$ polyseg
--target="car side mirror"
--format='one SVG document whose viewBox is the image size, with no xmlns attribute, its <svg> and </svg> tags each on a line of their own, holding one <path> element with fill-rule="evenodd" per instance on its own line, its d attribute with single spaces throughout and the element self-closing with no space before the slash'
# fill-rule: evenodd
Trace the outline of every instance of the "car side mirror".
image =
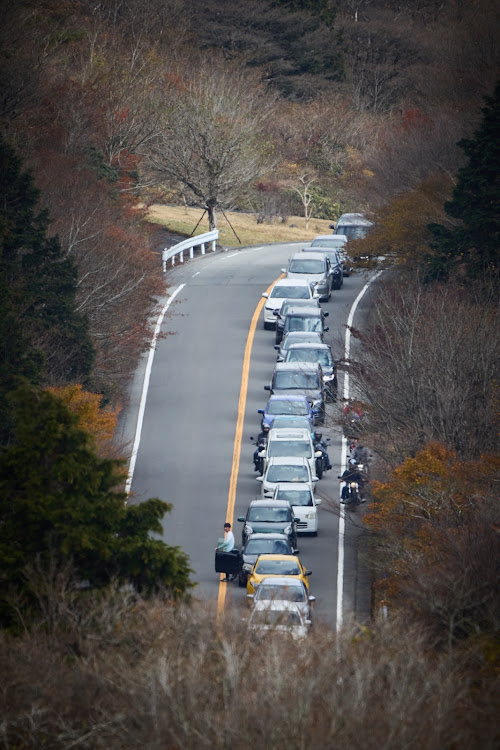
<svg viewBox="0 0 500 750">
<path fill-rule="evenodd" d="M 325 318 L 329 316 L 329 312 L 327 311 L 323 313 L 323 315 Z"/>
<path fill-rule="evenodd" d="M 326 332 L 328 332 L 329 331 L 329 327 L 324 327 L 323 331 Z"/>
<path fill-rule="evenodd" d="M 286 269 L 285 268 L 281 268 L 281 272 L 286 273 Z"/>
<path fill-rule="evenodd" d="M 294 555 L 298 555 L 300 552 L 301 551 L 297 548 L 293 548 L 292 551 Z"/>
<path fill-rule="evenodd" d="M 262 297 L 267 299 L 268 297 L 269 299 L 269 295 L 266 291 L 265 293 L 262 293 Z"/>
<path fill-rule="evenodd" d="M 295 519 L 293 519 L 295 523 L 299 523 L 300 522 L 300 518 L 296 517 L 293 518 Z"/>
<path fill-rule="evenodd" d="M 279 351 L 281 347 L 279 346 L 281 345 L 275 344 L 274 347 L 275 350 Z"/>
<path fill-rule="evenodd" d="M 259 409 L 257 410 L 259 414 L 264 414 L 264 409 Z"/>
<path fill-rule="evenodd" d="M 335 229 L 335 224 L 331 224 L 329 225 L 328 225 L 330 229 Z"/>
<path fill-rule="evenodd" d="M 315 483 L 319 481 L 318 477 L 317 476 L 313 476 L 312 478 L 312 482 Z"/>
<path fill-rule="evenodd" d="M 305 576 L 310 576 L 312 573 L 313 572 L 309 570 L 308 572 L 306 569 Z"/>
<path fill-rule="evenodd" d="M 270 391 L 271 390 L 271 386 L 269 385 L 265 385 L 264 388 L 264 390 Z"/>
<path fill-rule="evenodd" d="M 317 598 L 313 595 L 309 595 L 308 599 L 309 599 L 310 602 L 314 602 L 316 599 Z"/>
<path fill-rule="evenodd" d="M 256 477 L 256 479 L 257 481 L 262 482 L 264 481 L 264 477 L 263 476 L 260 476 Z"/>
<path fill-rule="evenodd" d="M 316 498 L 315 501 L 316 505 L 318 505 L 322 504 L 322 499 L 320 498 Z"/>
<path fill-rule="evenodd" d="M 236 519 L 240 522 L 244 522 L 245 521 L 245 517 L 243 516 L 241 516 Z"/>
</svg>

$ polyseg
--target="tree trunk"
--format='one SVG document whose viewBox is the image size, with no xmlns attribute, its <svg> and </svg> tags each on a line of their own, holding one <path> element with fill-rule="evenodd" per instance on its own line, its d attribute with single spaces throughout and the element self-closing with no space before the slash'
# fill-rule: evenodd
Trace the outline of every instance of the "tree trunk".
<svg viewBox="0 0 500 750">
<path fill-rule="evenodd" d="M 211 231 L 217 228 L 217 217 L 215 209 L 215 206 L 211 205 L 208 205 L 207 207 L 209 226 L 209 231 Z"/>
</svg>

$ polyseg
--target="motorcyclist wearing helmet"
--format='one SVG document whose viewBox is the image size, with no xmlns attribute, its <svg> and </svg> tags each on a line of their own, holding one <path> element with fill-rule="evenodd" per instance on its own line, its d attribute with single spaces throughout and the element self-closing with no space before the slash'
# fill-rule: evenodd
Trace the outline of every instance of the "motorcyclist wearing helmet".
<svg viewBox="0 0 500 750">
<path fill-rule="evenodd" d="M 341 494 L 341 503 L 346 501 L 348 494 L 348 485 L 352 482 L 356 482 L 359 490 L 360 502 L 362 503 L 366 502 L 363 489 L 366 482 L 366 478 L 358 468 L 357 463 L 352 457 L 349 461 L 349 465 L 342 474 L 337 477 L 344 482 Z"/>
<path fill-rule="evenodd" d="M 313 442 L 315 450 L 321 450 L 323 455 L 323 459 L 325 466 L 325 470 L 330 470 L 332 467 L 327 451 L 327 445 L 323 437 L 321 432 L 314 431 L 313 436 Z"/>
<path fill-rule="evenodd" d="M 256 446 L 253 456 L 254 470 L 260 472 L 262 469 L 262 460 L 259 456 L 259 453 L 264 450 L 266 446 L 269 429 L 265 429 L 260 432 L 255 442 Z M 250 439 L 253 441 L 253 438 Z"/>
</svg>

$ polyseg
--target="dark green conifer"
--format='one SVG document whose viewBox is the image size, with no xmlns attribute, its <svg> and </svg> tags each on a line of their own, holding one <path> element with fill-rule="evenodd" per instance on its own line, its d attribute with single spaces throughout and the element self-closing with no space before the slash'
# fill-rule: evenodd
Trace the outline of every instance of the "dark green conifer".
<svg viewBox="0 0 500 750">
<path fill-rule="evenodd" d="M 499 174 L 500 158 L 500 82 L 496 87 L 494 96 L 486 99 L 486 106 L 483 110 L 483 120 L 473 138 L 460 141 L 459 145 L 468 157 L 468 163 L 459 170 L 452 200 L 445 204 L 445 210 L 454 221 L 455 226 L 429 225 L 434 237 L 432 247 L 435 253 L 427 258 L 428 278 L 446 280 L 452 275 L 462 276 L 466 281 L 492 275 L 498 276 L 500 264 L 500 182 Z"/>
</svg>

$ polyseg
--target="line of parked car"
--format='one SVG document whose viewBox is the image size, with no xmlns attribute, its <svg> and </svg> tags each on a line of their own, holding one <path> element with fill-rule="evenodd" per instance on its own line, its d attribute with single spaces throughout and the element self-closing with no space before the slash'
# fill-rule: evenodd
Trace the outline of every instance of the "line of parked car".
<svg viewBox="0 0 500 750">
<path fill-rule="evenodd" d="M 266 406 L 259 410 L 261 417 L 261 433 L 255 441 L 254 464 L 259 473 L 257 480 L 261 485 L 261 497 L 250 503 L 245 515 L 238 518 L 242 525 L 242 541 L 239 585 L 247 587 L 247 597 L 253 604 L 248 627 L 262 635 L 266 630 L 283 631 L 297 638 L 305 637 L 312 622 L 311 605 L 315 598 L 309 592 L 309 571 L 299 559 L 298 534 L 318 535 L 318 507 L 322 500 L 315 495 L 315 487 L 326 469 L 322 450 L 318 449 L 317 426 L 325 423 L 326 401 L 336 401 L 338 387 L 336 365 L 330 346 L 324 341 L 328 312 L 321 309 L 320 302 L 329 300 L 333 289 L 340 289 L 351 269 L 343 249 L 348 237 L 341 235 L 320 235 L 309 246 L 295 252 L 283 270 L 285 277 L 277 281 L 270 292 L 264 294 L 263 327 L 275 331 L 276 364 L 270 383 L 263 387 L 270 393 Z"/>
</svg>

